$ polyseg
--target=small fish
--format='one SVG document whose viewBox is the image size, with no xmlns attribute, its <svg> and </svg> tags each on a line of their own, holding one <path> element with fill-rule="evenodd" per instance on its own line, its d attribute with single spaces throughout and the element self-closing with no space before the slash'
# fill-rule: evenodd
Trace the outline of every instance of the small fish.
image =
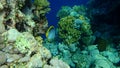
<svg viewBox="0 0 120 68">
<path fill-rule="evenodd" d="M 54 26 L 50 26 L 47 31 L 46 33 L 46 37 L 48 41 L 53 41 L 55 38 L 55 30 Z"/>
</svg>

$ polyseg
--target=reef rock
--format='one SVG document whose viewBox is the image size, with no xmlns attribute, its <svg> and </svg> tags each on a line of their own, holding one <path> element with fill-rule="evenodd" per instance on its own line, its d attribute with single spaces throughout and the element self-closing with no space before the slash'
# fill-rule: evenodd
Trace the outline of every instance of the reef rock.
<svg viewBox="0 0 120 68">
<path fill-rule="evenodd" d="M 44 34 L 48 26 L 48 22 L 45 16 L 46 13 L 50 10 L 49 6 L 49 2 L 46 0 L 11 0 L 0 0 L 0 68 L 35 68 L 42 67 L 45 63 L 46 65 L 48 61 L 52 56 L 49 50 L 45 48 L 42 44 L 43 40 L 40 36 L 40 34 Z"/>
<path fill-rule="evenodd" d="M 44 68 L 70 68 L 68 64 L 67 64 L 61 60 L 56 59 L 58 58 L 54 58 L 50 60 L 50 65 L 44 65 Z"/>
<path fill-rule="evenodd" d="M 5 53 L 0 51 L 0 65 L 5 63 L 7 59 L 6 55 L 5 54 Z"/>
<path fill-rule="evenodd" d="M 11 29 L 7 31 L 7 41 L 10 42 L 15 42 L 17 38 L 20 34 L 16 29 Z"/>
</svg>

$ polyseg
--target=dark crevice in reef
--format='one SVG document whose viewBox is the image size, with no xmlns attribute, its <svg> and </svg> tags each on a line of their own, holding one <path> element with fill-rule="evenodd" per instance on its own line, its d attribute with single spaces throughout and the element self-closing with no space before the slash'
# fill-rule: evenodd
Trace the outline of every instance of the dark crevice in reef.
<svg viewBox="0 0 120 68">
<path fill-rule="evenodd" d="M 25 30 L 25 26 L 24 22 L 19 22 L 15 24 L 16 29 L 20 32 L 24 32 Z"/>
<path fill-rule="evenodd" d="M 113 39 L 112 41 L 116 44 L 118 44 L 120 40 L 120 29 L 119 31 L 120 27 L 120 16 L 119 18 L 120 14 L 120 9 L 119 11 L 120 7 L 120 0 L 113 0 L 115 1 L 111 0 L 98 0 L 100 1 L 96 0 L 91 0 L 88 4 L 89 7 L 88 12 L 90 16 L 92 24 L 92 28 L 93 32 L 99 31 L 100 32 L 103 34 L 106 33 L 110 34 L 106 36 L 108 36 Z"/>
<path fill-rule="evenodd" d="M 119 11 L 120 7 L 120 0 L 114 0 L 116 1 L 108 0 L 103 1 L 105 0 L 96 1 L 98 0 L 93 0 L 94 2 L 90 4 L 89 11 L 93 18 L 92 21 L 94 24 L 99 24 L 97 25 L 101 24 L 105 24 L 103 23 L 115 26 L 119 26 L 116 28 L 120 28 L 119 21 L 120 23 L 120 16 L 119 18 L 120 14 L 120 9 Z"/>
</svg>

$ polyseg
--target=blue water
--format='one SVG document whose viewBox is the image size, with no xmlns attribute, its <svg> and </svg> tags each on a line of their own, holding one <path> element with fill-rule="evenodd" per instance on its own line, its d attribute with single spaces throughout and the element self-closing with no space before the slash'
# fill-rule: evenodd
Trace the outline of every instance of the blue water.
<svg viewBox="0 0 120 68">
<path fill-rule="evenodd" d="M 86 3 L 89 1 L 87 0 L 48 0 L 50 3 L 51 12 L 50 10 L 49 13 L 46 15 L 48 20 L 49 26 L 53 25 L 53 26 L 57 27 L 57 24 L 58 20 L 56 16 L 57 12 L 59 11 L 62 6 L 68 6 L 81 5 L 81 4 L 86 5 Z"/>
</svg>

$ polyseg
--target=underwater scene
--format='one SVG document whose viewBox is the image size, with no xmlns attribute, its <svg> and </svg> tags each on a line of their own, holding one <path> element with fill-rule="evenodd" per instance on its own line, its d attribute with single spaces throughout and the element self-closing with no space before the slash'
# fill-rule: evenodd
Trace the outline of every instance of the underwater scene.
<svg viewBox="0 0 120 68">
<path fill-rule="evenodd" d="M 120 20 L 120 0 L 0 0 L 0 68 L 120 68 L 120 24 L 119 26 Z"/>
</svg>

